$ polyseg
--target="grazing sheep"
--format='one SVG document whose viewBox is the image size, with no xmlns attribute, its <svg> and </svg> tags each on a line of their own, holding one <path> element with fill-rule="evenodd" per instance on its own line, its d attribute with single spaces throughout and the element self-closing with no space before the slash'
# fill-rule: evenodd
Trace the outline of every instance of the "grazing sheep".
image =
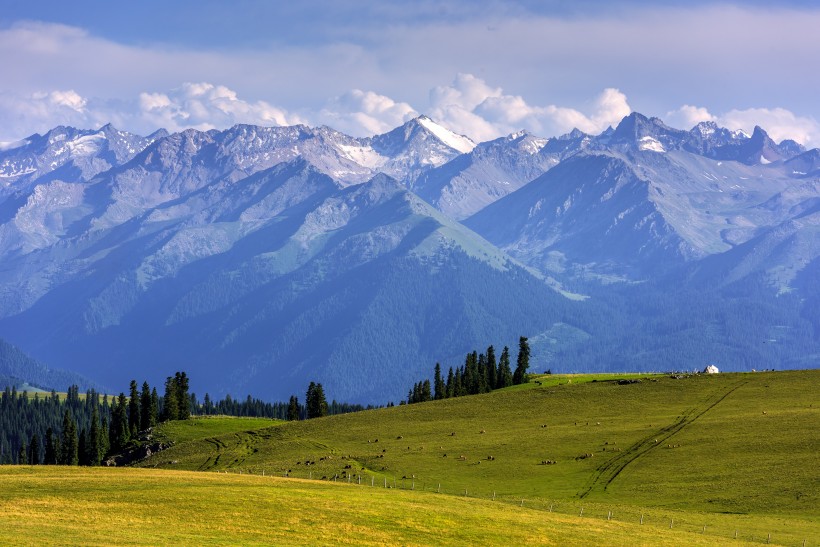
<svg viewBox="0 0 820 547">
<path fill-rule="evenodd" d="M 399 435 L 398 437 L 397 435 L 397 440 L 399 440 L 403 439 L 403 436 Z"/>
<path fill-rule="evenodd" d="M 484 428 L 483 430 L 482 428 L 480 431 L 480 434 L 484 434 L 485 432 Z"/>
</svg>

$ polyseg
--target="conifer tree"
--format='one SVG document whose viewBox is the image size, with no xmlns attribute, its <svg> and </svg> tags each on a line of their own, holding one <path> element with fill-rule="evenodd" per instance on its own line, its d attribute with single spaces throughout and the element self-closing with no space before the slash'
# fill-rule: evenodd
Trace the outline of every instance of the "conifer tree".
<svg viewBox="0 0 820 547">
<path fill-rule="evenodd" d="M 455 372 L 454 379 L 454 397 L 458 397 L 466 395 L 466 391 L 464 383 L 464 372 L 462 367 L 458 367 Z"/>
<path fill-rule="evenodd" d="M 155 416 L 158 421 L 160 415 L 159 406 L 159 399 L 156 387 L 153 387 L 151 393 L 151 412 L 153 416 Z"/>
<path fill-rule="evenodd" d="M 323 389 L 322 384 L 311 382 L 307 392 L 306 403 L 307 419 L 326 416 L 328 410 L 326 398 Z"/>
<path fill-rule="evenodd" d="M 431 388 L 431 384 L 429 379 L 425 379 L 421 384 L 420 389 L 420 402 L 426 402 L 432 400 Z"/>
<path fill-rule="evenodd" d="M 512 373 L 509 360 L 509 350 L 507 346 L 505 346 L 500 357 L 497 378 L 497 388 L 501 389 L 513 385 Z"/>
<path fill-rule="evenodd" d="M 486 360 L 487 358 L 486 371 L 487 374 L 486 379 L 487 386 L 489 391 L 497 388 L 497 365 L 494 348 L 492 345 L 487 348 Z"/>
<path fill-rule="evenodd" d="M 491 390 L 489 389 L 487 383 L 487 358 L 483 353 L 478 355 L 477 366 L 477 389 L 476 393 L 485 393 Z"/>
<path fill-rule="evenodd" d="M 451 398 L 455 396 L 455 381 L 453 369 L 452 367 L 449 367 L 448 377 L 446 383 L 446 398 Z"/>
<path fill-rule="evenodd" d="M 299 409 L 298 398 L 294 395 L 292 395 L 289 401 L 287 415 L 287 419 L 290 421 L 299 421 Z"/>
<path fill-rule="evenodd" d="M 82 466 L 86 466 L 90 465 L 88 458 L 88 442 L 86 428 L 82 428 L 80 432 L 78 439 L 78 465 Z"/>
<path fill-rule="evenodd" d="M 108 420 L 104 414 L 101 421 L 99 436 L 99 449 L 100 459 L 101 459 L 109 454 L 110 446 L 110 438 L 108 434 L 109 430 L 109 424 Z"/>
<path fill-rule="evenodd" d="M 44 459 L 43 463 L 46 465 L 53 465 L 57 464 L 57 451 L 55 445 L 55 441 L 53 428 L 49 427 L 46 432 L 44 451 Z"/>
<path fill-rule="evenodd" d="M 123 392 L 121 393 L 115 403 L 112 413 L 111 422 L 109 428 L 109 445 L 112 453 L 119 453 L 125 448 L 130 438 L 130 434 L 127 415 L 127 400 Z"/>
<path fill-rule="evenodd" d="M 29 453 L 29 465 L 38 465 L 41 463 L 40 444 L 39 438 L 36 433 L 32 435 L 30 444 Z"/>
<path fill-rule="evenodd" d="M 20 448 L 18 453 L 17 462 L 20 465 L 24 465 L 28 464 L 28 456 L 25 439 L 21 443 Z"/>
<path fill-rule="evenodd" d="M 60 444 L 60 464 L 78 466 L 78 440 L 76 424 L 67 408 L 64 415 L 63 423 L 62 440 Z"/>
<path fill-rule="evenodd" d="M 434 397 L 437 401 L 446 397 L 446 386 L 442 377 L 440 364 L 437 362 L 435 366 L 434 379 Z"/>
<path fill-rule="evenodd" d="M 96 404 L 92 409 L 91 421 L 89 431 L 88 437 L 85 449 L 86 451 L 86 458 L 87 465 L 94 466 L 100 465 L 101 457 L 100 436 L 101 438 L 99 419 L 99 413 Z"/>
<path fill-rule="evenodd" d="M 129 433 L 131 437 L 136 437 L 141 429 L 140 396 L 136 380 L 131 379 L 129 387 L 128 420 Z"/>
<path fill-rule="evenodd" d="M 185 371 L 175 373 L 174 381 L 176 388 L 176 396 L 178 407 L 176 419 L 183 420 L 189 419 L 191 414 L 191 400 L 189 394 L 189 381 Z"/>
<path fill-rule="evenodd" d="M 140 397 L 140 402 L 139 406 L 140 410 L 140 430 L 145 431 L 153 427 L 156 423 L 156 415 L 153 411 L 152 401 L 150 387 L 147 381 L 143 381 Z"/>
<path fill-rule="evenodd" d="M 178 388 L 174 377 L 167 377 L 165 385 L 165 393 L 163 399 L 163 404 L 162 421 L 176 420 L 179 416 L 179 404 L 177 398 Z"/>
<path fill-rule="evenodd" d="M 519 338 L 519 350 L 516 369 L 513 375 L 513 384 L 517 385 L 526 383 L 530 380 L 527 371 L 529 367 L 529 359 L 530 351 L 527 338 L 522 336 Z"/>
</svg>

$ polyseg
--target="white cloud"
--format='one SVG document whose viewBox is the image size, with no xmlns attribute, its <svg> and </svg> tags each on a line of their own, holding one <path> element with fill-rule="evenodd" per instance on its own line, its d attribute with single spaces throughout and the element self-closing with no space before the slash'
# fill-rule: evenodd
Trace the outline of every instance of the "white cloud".
<svg viewBox="0 0 820 547">
<path fill-rule="evenodd" d="M 236 92 L 224 86 L 200 82 L 187 83 L 167 92 L 142 92 L 135 100 L 111 101 L 84 97 L 72 90 L 56 90 L 48 92 L 37 92 L 23 96 L 6 93 L 0 94 L 0 140 L 15 140 L 36 132 L 42 133 L 58 125 L 69 125 L 81 128 L 95 128 L 110 122 L 122 129 L 144 134 L 163 128 L 173 132 L 188 128 L 200 129 L 225 128 L 240 123 L 263 125 L 291 125 L 303 122 L 302 118 L 263 101 L 247 101 L 239 98 Z"/>
<path fill-rule="evenodd" d="M 575 128 L 591 133 L 603 131 L 607 126 L 616 124 L 631 111 L 626 96 L 617 89 L 607 88 L 592 102 L 590 112 L 586 114 L 577 109 L 550 104 L 545 106 L 531 105 L 522 96 L 505 94 L 502 89 L 490 86 L 481 79 L 469 74 L 459 74 L 451 85 L 435 87 L 430 94 L 430 115 L 456 132 L 465 134 L 475 140 L 482 141 L 508 134 L 521 129 L 526 129 L 536 134 L 550 136 L 565 133 Z"/>
<path fill-rule="evenodd" d="M 203 130 L 228 127 L 238 123 L 265 125 L 290 125 L 302 122 L 299 117 L 290 115 L 282 109 L 275 107 L 264 101 L 249 102 L 238 98 L 236 92 L 224 86 L 203 82 L 187 83 L 167 94 L 142 92 L 139 97 L 139 111 L 136 116 L 143 122 L 174 131 L 190 127 Z"/>
<path fill-rule="evenodd" d="M 797 116 L 792 112 L 783 108 L 751 108 L 743 110 L 732 110 L 718 117 L 718 123 L 730 129 L 741 129 L 751 134 L 755 125 L 762 127 L 772 139 L 778 142 L 785 139 L 792 139 L 807 146 L 817 146 L 820 142 L 820 125 L 814 118 Z"/>
<path fill-rule="evenodd" d="M 713 121 L 717 120 L 706 108 L 693 106 L 688 104 L 667 113 L 664 121 L 671 126 L 684 129 L 690 129 L 702 122 Z"/>
<path fill-rule="evenodd" d="M 741 129 L 751 135 L 755 126 L 761 126 L 773 140 L 779 142 L 785 139 L 792 139 L 806 146 L 817 146 L 820 141 L 820 123 L 811 117 L 799 116 L 785 108 L 765 108 L 733 109 L 722 114 L 714 115 L 705 108 L 688 105 L 684 105 L 678 109 L 667 113 L 666 122 L 675 127 L 688 129 L 703 121 L 712 121 L 721 126 L 733 130 Z"/>
<path fill-rule="evenodd" d="M 309 116 L 319 123 L 328 125 L 337 130 L 356 136 L 368 136 L 386 132 L 419 115 L 409 104 L 395 101 L 389 97 L 370 91 L 355 89 L 331 100 L 314 116 Z"/>
</svg>

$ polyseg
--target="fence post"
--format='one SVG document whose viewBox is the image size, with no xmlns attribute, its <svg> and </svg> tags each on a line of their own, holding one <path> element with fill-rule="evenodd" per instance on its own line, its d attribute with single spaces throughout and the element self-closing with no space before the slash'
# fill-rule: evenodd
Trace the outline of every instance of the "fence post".
<svg viewBox="0 0 820 547">
<path fill-rule="evenodd" d="M 644 516 L 645 515 L 641 514 L 640 521 L 641 526 L 643 524 L 643 520 Z"/>
</svg>

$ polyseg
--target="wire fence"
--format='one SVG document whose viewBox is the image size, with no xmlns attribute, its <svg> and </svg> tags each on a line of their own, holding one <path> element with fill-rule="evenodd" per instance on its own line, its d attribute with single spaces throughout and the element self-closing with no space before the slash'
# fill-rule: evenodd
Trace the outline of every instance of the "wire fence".
<svg viewBox="0 0 820 547">
<path fill-rule="evenodd" d="M 284 471 L 257 467 L 218 470 L 217 473 L 241 474 L 322 481 L 365 488 L 411 491 L 492 501 L 552 513 L 576 516 L 583 519 L 594 519 L 635 524 L 652 527 L 660 532 L 671 529 L 729 539 L 764 544 L 791 545 L 806 547 L 820 545 L 816 538 L 796 538 L 794 533 L 786 528 L 773 526 L 771 531 L 761 532 L 759 527 L 752 531 L 740 521 L 729 527 L 722 515 L 710 518 L 709 514 L 666 511 L 655 508 L 637 508 L 620 505 L 614 507 L 598 502 L 585 502 L 581 500 L 560 500 L 520 496 L 480 488 L 474 489 L 467 485 L 457 485 L 429 479 L 420 479 L 413 476 L 399 476 L 371 473 L 360 473 L 352 470 L 333 473 L 301 469 Z"/>
</svg>

